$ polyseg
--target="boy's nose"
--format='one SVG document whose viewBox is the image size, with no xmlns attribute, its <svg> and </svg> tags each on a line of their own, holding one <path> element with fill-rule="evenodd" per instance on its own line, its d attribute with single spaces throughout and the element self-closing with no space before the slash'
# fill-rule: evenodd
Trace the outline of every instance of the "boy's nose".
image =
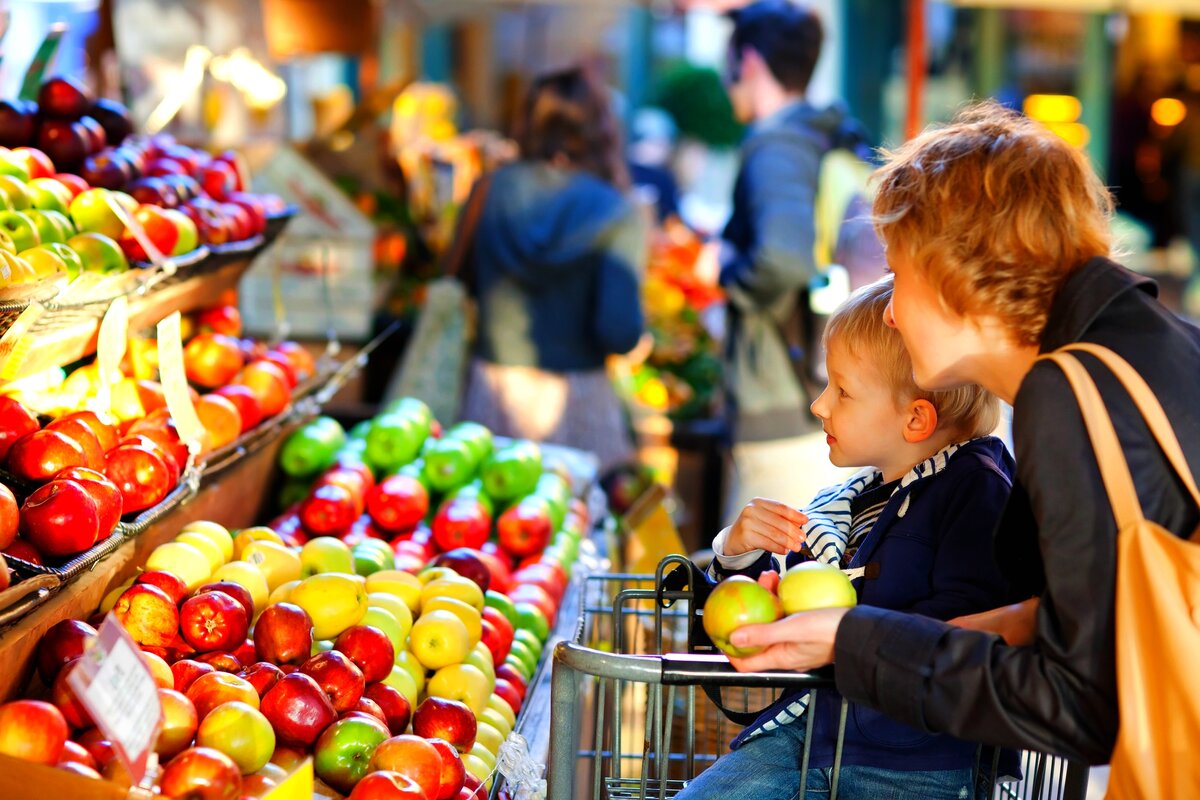
<svg viewBox="0 0 1200 800">
<path fill-rule="evenodd" d="M 893 307 L 894 300 L 889 300 L 889 301 L 883 313 L 883 321 L 888 327 L 895 328 L 896 324 L 894 316 Z"/>
</svg>

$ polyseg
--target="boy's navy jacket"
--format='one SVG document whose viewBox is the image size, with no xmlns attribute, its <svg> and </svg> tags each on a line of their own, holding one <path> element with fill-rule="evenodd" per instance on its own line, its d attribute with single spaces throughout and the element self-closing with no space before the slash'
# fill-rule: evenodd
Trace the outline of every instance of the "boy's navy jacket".
<svg viewBox="0 0 1200 800">
<path fill-rule="evenodd" d="M 855 553 L 849 568 L 878 563 L 878 577 L 855 580 L 859 604 L 920 614 L 941 620 L 992 609 L 1015 600 L 993 557 L 993 533 L 1009 498 L 1015 464 L 1001 442 L 992 436 L 966 442 L 946 460 L 940 469 L 901 482 Z M 931 733 L 895 721 L 870 708 L 852 703 L 848 710 L 842 763 L 902 771 L 916 771 L 973 768 L 978 745 Z M 832 767 L 841 699 L 834 690 L 823 690 L 817 695 L 810 767 Z M 732 742 L 733 749 L 768 725 L 798 699 L 798 694 L 786 695 L 766 710 Z M 714 569 L 715 577 L 742 574 L 753 576 L 777 565 L 771 553 L 765 553 L 750 567 L 738 570 Z M 1001 772 L 1013 772 L 1011 753 L 1002 759 Z M 789 555 L 788 566 L 803 559 L 797 552 Z"/>
</svg>

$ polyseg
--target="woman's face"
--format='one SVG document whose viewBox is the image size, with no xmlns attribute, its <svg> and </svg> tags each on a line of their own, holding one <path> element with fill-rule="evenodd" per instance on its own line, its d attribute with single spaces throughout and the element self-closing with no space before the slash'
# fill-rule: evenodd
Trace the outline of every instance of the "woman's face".
<svg viewBox="0 0 1200 800">
<path fill-rule="evenodd" d="M 950 389 L 979 380 L 972 368 L 976 363 L 975 355 L 987 351 L 981 332 L 973 322 L 943 306 L 938 293 L 914 268 L 898 259 L 888 259 L 894 277 L 893 296 L 885 314 L 885 322 L 899 331 L 911 358 L 915 383 L 924 389 L 931 391 Z"/>
</svg>

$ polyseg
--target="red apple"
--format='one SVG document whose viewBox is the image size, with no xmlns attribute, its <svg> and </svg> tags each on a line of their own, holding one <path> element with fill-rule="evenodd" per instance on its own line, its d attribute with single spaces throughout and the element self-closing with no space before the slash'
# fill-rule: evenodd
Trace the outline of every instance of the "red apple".
<svg viewBox="0 0 1200 800">
<path fill-rule="evenodd" d="M 134 584 L 119 596 L 111 611 L 136 643 L 153 647 L 167 647 L 174 641 L 179 629 L 179 611 L 172 599 L 160 589 L 150 584 Z"/>
<path fill-rule="evenodd" d="M 315 654 L 301 665 L 300 671 L 312 677 L 329 696 L 335 711 L 341 712 L 352 709 L 362 695 L 365 685 L 362 671 L 345 654 L 335 650 Z"/>
<path fill-rule="evenodd" d="M 235 674 L 239 673 L 243 665 L 241 661 L 233 654 L 227 651 L 214 651 L 210 652 L 200 653 L 194 655 L 194 660 L 213 666 L 217 671 Z"/>
<path fill-rule="evenodd" d="M 290 360 L 283 354 L 276 350 L 268 350 L 262 357 L 263 360 L 271 362 L 281 369 L 287 381 L 289 391 L 293 389 L 298 385 L 299 381 L 294 368 Z"/>
<path fill-rule="evenodd" d="M 351 709 L 342 713 L 339 718 L 349 714 L 363 714 L 371 717 L 387 725 L 387 718 L 380 706 L 374 701 L 364 695 L 358 701 Z"/>
<path fill-rule="evenodd" d="M 488 791 L 481 781 L 468 771 L 465 775 L 464 786 L 460 791 L 458 796 L 459 800 L 485 800 L 488 796 Z"/>
<path fill-rule="evenodd" d="M 491 573 L 489 568 L 479 556 L 479 552 L 468 548 L 455 548 L 439 554 L 435 556 L 432 562 L 434 566 L 443 566 L 452 569 L 458 574 L 475 582 L 480 588 L 481 592 L 486 592 L 490 586 L 491 580 Z"/>
<path fill-rule="evenodd" d="M 60 711 L 53 704 L 32 700 L 19 700 L 0 705 L 0 753 L 36 763 L 54 765 L 60 760 L 68 734 L 68 727 Z"/>
<path fill-rule="evenodd" d="M 190 339 L 184 350 L 185 370 L 190 381 L 203 388 L 214 389 L 229 384 L 243 367 L 243 358 L 236 338 L 217 333 L 203 332 Z"/>
<path fill-rule="evenodd" d="M 64 666 L 57 675 L 51 687 L 50 698 L 70 727 L 74 729 L 82 729 L 93 726 L 94 721 L 84 705 L 79 700 L 69 682 L 69 676 L 79 663 L 78 659 Z"/>
<path fill-rule="evenodd" d="M 9 470 L 20 479 L 32 483 L 41 483 L 50 479 L 59 472 L 69 467 L 86 466 L 84 451 L 78 443 L 60 431 L 48 430 L 37 430 L 22 437 L 13 442 L 8 452 L 7 462 Z"/>
<path fill-rule="evenodd" d="M 541 498 L 535 496 L 521 500 L 503 512 L 495 524 L 501 547 L 513 557 L 522 558 L 543 550 L 554 532 L 546 502 Z"/>
<path fill-rule="evenodd" d="M 3 554 L 6 556 L 20 559 L 32 564 L 43 565 L 43 560 L 39 551 L 24 539 L 18 536 L 12 543 L 3 549 Z"/>
<path fill-rule="evenodd" d="M 428 697 L 418 705 L 413 715 L 412 724 L 414 733 L 425 738 L 443 738 L 461 752 L 469 751 L 475 740 L 477 728 L 477 722 L 474 714 L 466 704 L 459 701 L 435 697 Z"/>
<path fill-rule="evenodd" d="M 336 720 L 337 713 L 325 692 L 312 677 L 300 672 L 294 672 L 283 677 L 262 698 L 261 709 L 275 731 L 280 744 L 307 747 L 314 743 L 322 731 Z"/>
<path fill-rule="evenodd" d="M 402 734 L 388 739 L 378 745 L 371 759 L 370 765 L 372 770 L 384 770 L 397 772 L 411 779 L 418 785 L 428 798 L 436 798 L 440 785 L 442 766 L 442 759 L 436 748 L 419 735 Z"/>
<path fill-rule="evenodd" d="M 64 744 L 63 752 L 58 762 L 58 767 L 68 763 L 76 763 L 95 770 L 97 766 L 95 759 L 88 750 L 76 742 L 68 739 Z"/>
<path fill-rule="evenodd" d="M 60 432 L 77 443 L 81 448 L 84 454 L 84 461 L 83 466 L 93 470 L 103 469 L 104 463 L 104 451 L 98 438 L 87 424 L 76 418 L 66 417 L 49 422 L 43 430 L 52 430 Z"/>
<path fill-rule="evenodd" d="M 334 649 L 343 653 L 361 670 L 364 680 L 369 683 L 381 681 L 389 675 L 393 667 L 395 656 L 394 645 L 383 631 L 370 625 L 357 625 L 346 629 L 335 640 Z"/>
<path fill-rule="evenodd" d="M 378 770 L 367 775 L 357 783 L 349 796 L 349 800 L 433 800 L 433 797 L 423 790 L 418 783 L 408 776 L 391 770 Z"/>
<path fill-rule="evenodd" d="M 120 521 L 123 510 L 123 498 L 118 487 L 101 472 L 83 467 L 72 467 L 62 471 L 55 476 L 56 480 L 73 480 L 79 483 L 95 502 L 98 514 L 98 541 L 108 537 Z"/>
<path fill-rule="evenodd" d="M 278 666 L 265 661 L 259 661 L 243 667 L 237 674 L 251 684 L 256 690 L 261 698 L 285 675 Z"/>
<path fill-rule="evenodd" d="M 259 659 L 280 665 L 287 664 L 300 664 L 310 656 L 313 642 L 313 621 L 303 609 L 291 603 L 277 603 L 267 607 L 254 625 L 254 644 Z"/>
<path fill-rule="evenodd" d="M 432 524 L 433 539 L 441 550 L 446 551 L 461 547 L 476 548 L 486 542 L 492 526 L 492 519 L 490 514 L 477 498 L 464 496 L 451 498 L 439 507 Z"/>
<path fill-rule="evenodd" d="M 495 674 L 496 678 L 502 678 L 510 682 L 515 687 L 523 699 L 527 688 L 527 681 L 519 671 L 509 663 L 501 663 L 495 667 Z"/>
<path fill-rule="evenodd" d="M 16 540 L 19 529 L 19 508 L 15 497 L 8 487 L 0 483 L 0 550 L 8 547 Z"/>
<path fill-rule="evenodd" d="M 140 204 L 133 213 L 133 219 L 141 225 L 146 237 L 161 256 L 168 256 L 173 252 L 179 236 L 179 231 L 168 215 L 164 214 L 164 209 L 149 204 Z M 119 243 L 127 258 L 132 261 L 146 262 L 151 260 L 148 252 L 130 230 L 126 229 L 121 235 Z"/>
<path fill-rule="evenodd" d="M 242 784 L 242 776 L 235 762 L 228 756 L 215 749 L 206 747 L 193 747 L 174 757 L 164 768 L 160 782 L 161 795 L 170 798 L 185 798 L 189 800 L 236 800 L 240 795 Z"/>
<path fill-rule="evenodd" d="M 514 604 L 521 603 L 528 603 L 539 609 L 548 622 L 553 622 L 557 613 L 557 604 L 547 590 L 534 584 L 519 584 L 510 591 L 508 597 Z"/>
<path fill-rule="evenodd" d="M 204 675 L 216 672 L 216 668 L 209 664 L 190 659 L 181 659 L 171 663 L 171 668 L 175 681 L 174 690 L 185 694 L 195 681 Z"/>
<path fill-rule="evenodd" d="M 21 438 L 38 430 L 40 426 L 35 415 L 12 397 L 5 395 L 0 395 L 0 461 L 4 460 L 14 442 Z"/>
<path fill-rule="evenodd" d="M 156 453 L 140 445 L 120 445 L 106 454 L 105 474 L 117 487 L 122 494 L 123 513 L 128 514 L 150 508 L 164 499 L 173 487 L 174 480 L 164 459 Z"/>
<path fill-rule="evenodd" d="M 350 490 L 340 484 L 326 484 L 317 487 L 302 501 L 298 513 L 305 529 L 315 535 L 333 535 L 349 528 L 358 515 L 353 494 Z"/>
<path fill-rule="evenodd" d="M 241 606 L 245 612 L 248 623 L 253 620 L 255 611 L 252 595 L 249 590 L 239 584 L 229 581 L 218 581 L 200 586 L 196 591 L 196 595 L 217 591 L 222 592 L 236 600 Z"/>
<path fill-rule="evenodd" d="M 523 703 L 523 697 L 524 693 L 506 679 L 497 677 L 493 692 L 508 704 L 511 708 L 514 714 L 518 713 Z"/>
<path fill-rule="evenodd" d="M 209 712 L 223 703 L 238 701 L 244 702 L 257 709 L 260 704 L 260 699 L 254 687 L 246 680 L 228 672 L 215 671 L 202 675 L 196 679 L 187 690 L 186 695 L 196 707 L 198 719 L 202 722 Z"/>
<path fill-rule="evenodd" d="M 363 697 L 374 701 L 382 712 L 391 733 L 396 736 L 403 733 L 407 730 L 411 717 L 411 705 L 405 696 L 392 686 L 382 683 L 368 683 L 365 688 Z"/>
<path fill-rule="evenodd" d="M 236 192 L 237 178 L 234 170 L 229 164 L 218 161 L 212 161 L 205 165 L 195 174 L 206 194 L 216 200 L 223 201 L 231 194 Z"/>
<path fill-rule="evenodd" d="M 438 794 L 429 800 L 449 800 L 456 797 L 465 784 L 466 772 L 460 754 L 450 743 L 443 739 L 434 737 L 426 740 L 437 749 L 442 761 L 442 769 Z"/>
<path fill-rule="evenodd" d="M 172 573 L 161 570 L 148 570 L 139 574 L 134 580 L 134 584 L 148 584 L 153 585 L 164 591 L 178 606 L 188 597 L 187 585 L 181 578 Z"/>
<path fill-rule="evenodd" d="M 242 423 L 241 429 L 243 433 L 256 427 L 264 420 L 264 413 L 259 401 L 249 387 L 234 384 L 221 386 L 213 392 L 231 401 L 238 410 Z"/>
<path fill-rule="evenodd" d="M 486 606 L 481 613 L 482 620 L 490 623 L 500 636 L 499 648 L 506 654 L 510 650 L 515 631 L 513 625 L 500 609 L 490 606 Z"/>
<path fill-rule="evenodd" d="M 511 641 L 506 642 L 504 636 L 494 623 L 485 619 L 481 619 L 481 640 L 488 649 L 494 666 L 503 663 L 508 653 Z"/>
<path fill-rule="evenodd" d="M 259 401 L 264 417 L 273 417 L 286 409 L 291 402 L 290 391 L 287 376 L 279 366 L 267 360 L 259 358 L 248 363 L 236 379 L 236 383 L 248 387 Z"/>
<path fill-rule="evenodd" d="M 64 619 L 55 623 L 48 628 L 38 643 L 37 656 L 37 667 L 43 683 L 49 686 L 54 683 L 54 679 L 65 665 L 80 657 L 96 637 L 96 629 L 86 623 L 76 619 Z"/>
<path fill-rule="evenodd" d="M 531 584 L 539 586 L 549 593 L 556 605 L 560 603 L 567 587 L 567 579 L 565 573 L 559 565 L 546 562 L 541 562 L 523 566 L 513 574 L 513 580 L 520 584 Z"/>
<path fill-rule="evenodd" d="M 429 496 L 427 490 L 417 479 L 410 476 L 397 474 L 387 477 L 377 485 L 367 498 L 367 511 L 376 525 L 388 532 L 397 532 L 411 529 L 425 517 L 429 508 Z"/>
<path fill-rule="evenodd" d="M 168 759 L 179 753 L 190 745 L 196 732 L 199 720 L 193 703 L 180 691 L 160 688 L 158 692 L 162 713 L 162 723 L 155 748 L 161 759 Z"/>
</svg>

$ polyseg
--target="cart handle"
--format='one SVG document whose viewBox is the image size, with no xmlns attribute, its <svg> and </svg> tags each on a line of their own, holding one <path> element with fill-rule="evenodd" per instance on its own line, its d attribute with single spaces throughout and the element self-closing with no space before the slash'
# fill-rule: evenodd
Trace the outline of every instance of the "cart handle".
<svg viewBox="0 0 1200 800">
<path fill-rule="evenodd" d="M 759 687 L 799 689 L 817 689 L 834 688 L 832 672 L 810 673 L 783 671 L 745 673 L 736 671 L 724 656 L 688 654 L 644 655 L 618 654 L 598 651 L 570 641 L 561 641 L 555 645 L 553 656 L 554 662 L 581 673 L 602 678 L 637 681 L 648 684 Z"/>
</svg>

